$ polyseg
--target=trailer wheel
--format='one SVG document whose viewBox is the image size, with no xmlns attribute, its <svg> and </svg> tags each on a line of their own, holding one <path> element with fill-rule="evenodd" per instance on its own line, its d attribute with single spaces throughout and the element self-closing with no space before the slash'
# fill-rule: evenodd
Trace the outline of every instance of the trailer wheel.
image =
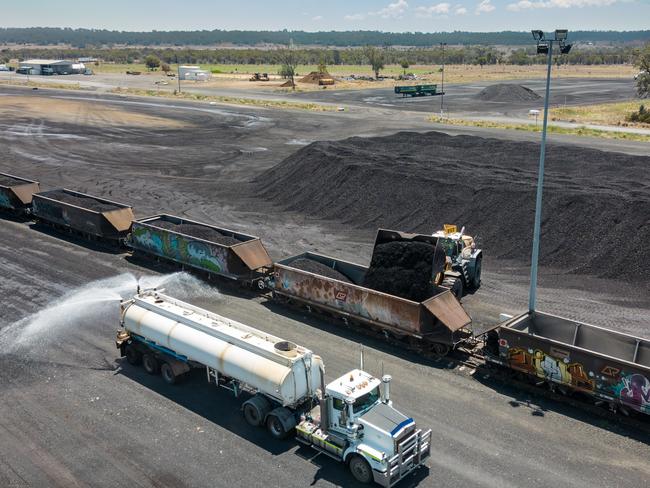
<svg viewBox="0 0 650 488">
<path fill-rule="evenodd" d="M 151 354 L 144 354 L 142 358 L 144 368 L 146 372 L 152 375 L 158 374 L 159 370 L 160 370 L 160 366 L 156 358 Z"/>
<path fill-rule="evenodd" d="M 431 344 L 431 349 L 433 353 L 434 354 L 439 357 L 446 356 L 449 352 L 450 348 L 448 345 L 441 343 L 435 342 Z"/>
<path fill-rule="evenodd" d="M 128 363 L 134 366 L 141 364 L 142 360 L 142 355 L 133 344 L 128 344 L 126 347 L 125 355 Z"/>
<path fill-rule="evenodd" d="M 372 469 L 366 460 L 362 457 L 358 455 L 354 455 L 349 462 L 349 468 L 351 473 L 355 479 L 359 482 L 363 484 L 369 484 L 373 479 Z"/>
<path fill-rule="evenodd" d="M 160 368 L 161 375 L 164 381 L 168 384 L 172 385 L 178 383 L 179 377 L 174 373 L 173 369 L 169 363 L 164 362 Z"/>
<path fill-rule="evenodd" d="M 276 415 L 270 415 L 267 420 L 267 428 L 271 435 L 275 438 L 281 440 L 287 438 L 290 432 L 287 431 L 280 420 Z"/>
<path fill-rule="evenodd" d="M 246 421 L 249 425 L 256 427 L 263 426 L 264 424 L 265 418 L 272 408 L 271 404 L 266 398 L 261 395 L 257 394 L 245 402 L 242 407 L 243 414 Z"/>
</svg>

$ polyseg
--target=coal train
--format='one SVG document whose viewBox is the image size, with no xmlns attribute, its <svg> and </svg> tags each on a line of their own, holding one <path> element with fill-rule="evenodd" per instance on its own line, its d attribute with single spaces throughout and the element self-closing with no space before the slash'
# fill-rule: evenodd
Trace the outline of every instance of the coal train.
<svg viewBox="0 0 650 488">
<path fill-rule="evenodd" d="M 11 215 L 31 219 L 70 235 L 126 248 L 136 257 L 169 263 L 193 271 L 209 279 L 219 277 L 270 295 L 277 302 L 319 311 L 364 333 L 380 336 L 401 347 L 438 357 L 455 350 L 469 351 L 489 365 L 517 374 L 566 394 L 581 393 L 617 411 L 650 414 L 650 340 L 537 311 L 510 318 L 483 330 L 474 330 L 471 319 L 449 287 L 441 286 L 451 278 L 465 281 L 463 275 L 480 272 L 482 254 L 462 232 L 456 241 L 445 241 L 441 232 L 432 236 L 379 229 L 372 254 L 384 243 L 427 243 L 435 250 L 430 265 L 431 288 L 423 300 L 415 300 L 366 287 L 367 267 L 309 251 L 273 263 L 259 237 L 166 214 L 136 219 L 130 206 L 67 189 L 41 191 L 39 182 L 0 173 L 0 210 Z M 463 247 L 463 268 L 456 272 L 450 265 L 449 243 Z"/>
</svg>

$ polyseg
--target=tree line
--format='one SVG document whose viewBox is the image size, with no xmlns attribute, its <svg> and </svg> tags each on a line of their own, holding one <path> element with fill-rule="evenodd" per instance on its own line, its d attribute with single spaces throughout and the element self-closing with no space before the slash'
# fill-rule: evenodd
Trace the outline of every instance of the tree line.
<svg viewBox="0 0 650 488">
<path fill-rule="evenodd" d="M 203 49 L 115 48 L 106 49 L 92 48 L 25 48 L 0 51 L 0 62 L 7 62 L 12 58 L 23 60 L 34 58 L 76 59 L 80 57 L 94 57 L 106 62 L 123 64 L 142 63 L 147 56 L 154 56 L 168 64 L 284 64 L 285 49 Z M 379 48 L 384 64 L 439 65 L 444 61 L 450 64 L 465 64 L 484 65 L 503 64 L 528 65 L 545 63 L 545 56 L 536 54 L 535 47 L 505 50 L 493 47 L 479 46 L 451 47 L 447 46 L 444 51 L 439 47 L 401 49 L 390 47 Z M 577 45 L 568 55 L 558 57 L 558 63 L 587 65 L 620 64 L 633 63 L 639 54 L 639 49 L 631 46 L 623 46 L 604 48 Z M 294 47 L 291 52 L 298 65 L 360 65 L 368 63 L 368 50 L 364 48 L 335 49 L 331 48 L 306 48 Z"/>
<path fill-rule="evenodd" d="M 283 30 L 279 31 L 213 30 L 132 32 L 111 30 L 38 27 L 26 28 L 0 28 L 0 43 L 48 45 L 66 44 L 79 48 L 93 47 L 130 46 L 185 46 L 189 45 L 204 46 L 228 43 L 240 46 L 252 46 L 266 44 L 285 45 L 292 41 L 300 45 L 340 47 L 359 47 L 369 45 L 379 46 L 383 45 L 425 47 L 436 45 L 442 42 L 455 45 L 490 45 L 519 46 L 531 43 L 531 32 L 506 31 L 498 32 L 467 32 L 461 31 L 432 33 L 414 32 L 396 33 L 376 31 L 340 31 L 312 32 Z M 571 41 L 618 44 L 650 41 L 650 30 L 638 30 L 636 31 L 570 31 Z"/>
</svg>

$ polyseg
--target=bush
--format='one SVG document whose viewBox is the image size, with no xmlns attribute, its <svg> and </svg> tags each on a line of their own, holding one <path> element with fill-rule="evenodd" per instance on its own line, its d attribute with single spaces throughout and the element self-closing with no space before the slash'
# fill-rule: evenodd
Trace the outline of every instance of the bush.
<svg viewBox="0 0 650 488">
<path fill-rule="evenodd" d="M 223 72 L 219 69 L 215 68 L 213 69 L 211 69 L 211 73 L 216 74 L 220 74 Z"/>
<path fill-rule="evenodd" d="M 634 112 L 627 117 L 626 119 L 631 122 L 635 122 L 646 123 L 650 124 L 650 110 L 647 110 L 643 104 L 639 108 L 638 112 Z"/>
</svg>

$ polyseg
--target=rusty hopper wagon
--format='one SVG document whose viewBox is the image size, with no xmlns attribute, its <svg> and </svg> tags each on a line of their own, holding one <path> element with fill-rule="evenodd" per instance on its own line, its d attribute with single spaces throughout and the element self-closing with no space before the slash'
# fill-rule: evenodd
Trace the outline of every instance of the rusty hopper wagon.
<svg viewBox="0 0 650 488">
<path fill-rule="evenodd" d="M 307 252 L 275 263 L 273 276 L 269 283 L 275 297 L 281 301 L 295 301 L 325 311 L 348 322 L 358 323 L 361 327 L 393 336 L 443 356 L 467 336 L 466 328 L 472 321 L 451 291 L 437 287 L 438 294 L 422 302 L 416 302 L 370 289 L 361 285 L 368 269 L 363 266 L 318 254 Z M 349 278 L 347 282 L 299 269 L 291 265 L 298 259 L 309 259 L 337 271 Z"/>
<path fill-rule="evenodd" d="M 160 258 L 194 269 L 209 276 L 215 275 L 238 281 L 244 284 L 255 285 L 261 289 L 265 287 L 263 279 L 273 263 L 259 237 L 252 236 L 174 216 L 162 214 L 134 221 L 128 244 L 135 252 Z"/>
<path fill-rule="evenodd" d="M 0 210 L 8 211 L 15 214 L 26 214 L 30 212 L 31 208 L 33 195 L 41 190 L 38 182 L 26 179 L 3 173 L 0 173 Z"/>
<path fill-rule="evenodd" d="M 57 189 L 35 194 L 33 198 L 32 211 L 37 220 L 60 230 L 82 236 L 89 239 L 97 239 L 118 245 L 123 243 L 131 227 L 131 223 L 134 217 L 132 207 L 105 199 L 66 189 Z"/>
<path fill-rule="evenodd" d="M 490 361 L 548 382 L 563 391 L 578 391 L 609 403 L 612 409 L 633 410 L 650 415 L 650 341 L 627 334 L 540 312 L 522 314 L 507 321 L 487 335 L 486 358 Z"/>
</svg>

